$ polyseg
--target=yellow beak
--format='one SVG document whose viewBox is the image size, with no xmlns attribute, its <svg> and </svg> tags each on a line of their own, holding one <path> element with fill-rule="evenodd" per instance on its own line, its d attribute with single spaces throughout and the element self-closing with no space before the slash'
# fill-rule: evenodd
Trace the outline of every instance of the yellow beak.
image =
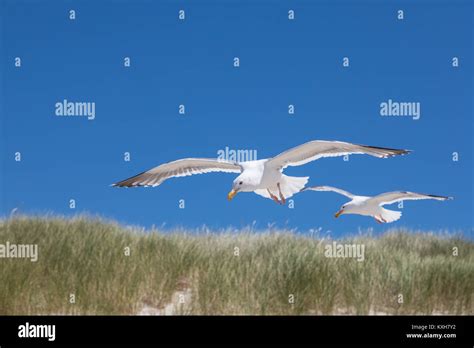
<svg viewBox="0 0 474 348">
<path fill-rule="evenodd" d="M 229 201 L 233 199 L 233 197 L 239 192 L 233 189 L 228 193 L 228 196 L 227 197 Z"/>
<path fill-rule="evenodd" d="M 339 211 L 335 213 L 335 218 L 338 218 L 343 212 L 342 208 L 340 211 L 339 209 Z"/>
</svg>

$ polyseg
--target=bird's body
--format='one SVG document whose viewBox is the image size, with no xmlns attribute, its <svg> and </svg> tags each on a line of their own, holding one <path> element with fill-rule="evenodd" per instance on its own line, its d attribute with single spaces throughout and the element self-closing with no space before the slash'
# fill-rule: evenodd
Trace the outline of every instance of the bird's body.
<svg viewBox="0 0 474 348">
<path fill-rule="evenodd" d="M 393 222 L 397 220 L 401 217 L 401 212 L 389 210 L 384 208 L 375 201 L 371 199 L 373 197 L 360 196 L 356 196 L 347 204 L 351 207 L 347 208 L 346 214 L 356 214 L 366 216 L 374 217 L 377 222 L 382 223 L 386 223 Z"/>
<path fill-rule="evenodd" d="M 366 154 L 380 158 L 385 158 L 408 153 L 408 150 L 393 149 L 353 144 L 336 141 L 319 141 L 315 140 L 301 145 L 286 151 L 274 157 L 260 160 L 241 162 L 234 162 L 212 159 L 192 158 L 182 159 L 164 164 L 112 185 L 120 187 L 151 186 L 157 186 L 167 179 L 173 177 L 177 177 L 214 172 L 222 172 L 241 173 L 234 181 L 232 189 L 228 196 L 229 200 L 233 198 L 237 192 L 253 192 L 266 198 L 273 199 L 276 203 L 284 204 L 286 199 L 303 189 L 310 177 L 291 177 L 283 174 L 283 170 L 289 166 L 298 166 L 325 157 L 331 157 L 355 154 Z"/>
<path fill-rule="evenodd" d="M 283 174 L 281 169 L 273 167 L 267 163 L 270 161 L 268 159 L 253 161 L 239 163 L 243 168 L 242 173 L 234 180 L 237 182 L 245 181 L 246 185 L 242 184 L 242 188 L 238 191 L 247 192 L 253 192 L 266 198 L 274 199 L 272 196 L 279 198 L 283 201 L 291 197 L 302 189 L 307 184 L 309 177 L 291 177 Z M 281 193 L 281 197 L 276 197 Z"/>
<path fill-rule="evenodd" d="M 301 191 L 309 190 L 318 191 L 332 191 L 352 199 L 346 203 L 345 203 L 335 215 L 336 218 L 343 214 L 354 214 L 373 217 L 378 223 L 389 223 L 400 219 L 402 213 L 398 211 L 389 210 L 382 207 L 385 205 L 407 200 L 421 200 L 425 199 L 444 200 L 453 199 L 451 197 L 423 194 L 405 191 L 398 191 L 383 193 L 373 197 L 367 196 L 359 196 L 337 188 L 329 186 L 315 186 L 305 188 Z"/>
</svg>

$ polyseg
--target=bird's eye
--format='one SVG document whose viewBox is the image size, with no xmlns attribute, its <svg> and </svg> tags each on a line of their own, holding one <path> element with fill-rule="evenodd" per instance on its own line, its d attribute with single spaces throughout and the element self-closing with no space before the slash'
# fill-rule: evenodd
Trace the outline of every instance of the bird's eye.
<svg viewBox="0 0 474 348">
<path fill-rule="evenodd" d="M 240 180 L 239 185 L 242 185 L 243 183 L 243 181 L 241 181 Z"/>
</svg>

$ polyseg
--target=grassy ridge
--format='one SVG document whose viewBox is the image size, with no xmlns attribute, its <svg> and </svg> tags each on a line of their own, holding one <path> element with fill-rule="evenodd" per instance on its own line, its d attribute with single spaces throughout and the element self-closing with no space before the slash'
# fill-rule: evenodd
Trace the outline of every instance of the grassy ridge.
<svg viewBox="0 0 474 348">
<path fill-rule="evenodd" d="M 172 304 L 184 299 L 185 305 L 173 306 L 172 312 L 178 314 L 282 314 L 387 313 L 391 314 L 434 313 L 474 314 L 474 243 L 454 237 L 446 237 L 402 231 L 385 233 L 381 238 L 359 237 L 345 241 L 365 244 L 365 260 L 359 263 L 354 259 L 324 257 L 324 246 L 332 241 L 298 236 L 285 231 L 254 234 L 249 232 L 192 235 L 183 233 L 163 233 L 123 227 L 117 224 L 81 217 L 72 219 L 18 217 L 0 222 L 0 243 L 38 244 L 39 256 L 37 263 L 26 259 L 0 259 L 0 314 L 137 314 L 146 306 L 161 315 Z M 75 304 L 68 303 L 71 292 L 76 296 Z M 452 256 L 453 246 L 458 248 L 460 256 Z M 403 304 L 398 303 L 398 294 L 403 294 Z M 125 247 L 130 247 L 130 256 L 125 255 Z M 176 296 L 186 290 L 190 296 Z M 290 294 L 294 295 L 294 304 L 289 303 Z M 239 256 L 235 256 L 235 247 L 239 248 Z"/>
</svg>

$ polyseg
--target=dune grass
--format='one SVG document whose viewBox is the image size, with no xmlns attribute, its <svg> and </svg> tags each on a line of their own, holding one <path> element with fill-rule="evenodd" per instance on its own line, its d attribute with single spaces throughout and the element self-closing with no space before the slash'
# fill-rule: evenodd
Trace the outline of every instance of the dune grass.
<svg viewBox="0 0 474 348">
<path fill-rule="evenodd" d="M 331 240 L 301 236 L 287 231 L 272 231 L 256 233 L 251 231 L 191 234 L 180 231 L 173 233 L 162 233 L 157 230 L 146 231 L 86 217 L 68 219 L 52 217 L 25 217 L 20 216 L 0 221 L 0 243 L 38 244 L 38 260 L 0 258 L 0 315 L 38 314 L 138 314 L 144 307 L 154 309 L 156 314 L 164 314 L 163 309 L 180 300 L 185 302 L 172 307 L 172 314 L 261 314 L 265 315 L 328 314 L 474 314 L 474 243 L 457 237 L 407 231 L 389 231 L 379 237 L 361 236 L 338 242 L 365 244 L 365 259 L 361 262 L 351 258 L 329 258 L 325 256 L 325 247 Z M 70 303 L 70 293 L 75 295 L 75 303 Z M 458 248 L 458 256 L 453 255 L 453 247 Z M 176 296 L 186 291 L 190 296 Z M 130 247 L 130 256 L 126 255 L 126 247 Z M 404 303 L 398 303 L 402 294 Z"/>
</svg>

